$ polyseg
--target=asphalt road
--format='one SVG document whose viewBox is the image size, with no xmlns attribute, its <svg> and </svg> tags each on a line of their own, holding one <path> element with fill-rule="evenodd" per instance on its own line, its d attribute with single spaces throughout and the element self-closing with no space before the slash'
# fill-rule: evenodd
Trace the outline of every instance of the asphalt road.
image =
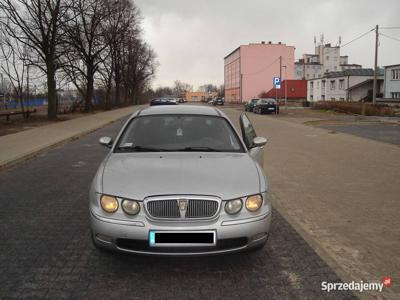
<svg viewBox="0 0 400 300">
<path fill-rule="evenodd" d="M 354 295 L 344 292 L 321 292 L 321 281 L 340 282 L 338 277 L 291 226 L 274 210 L 270 240 L 265 248 L 258 252 L 213 257 L 191 258 L 160 258 L 101 253 L 92 246 L 89 234 L 88 189 L 92 178 L 107 149 L 97 144 L 98 138 L 105 135 L 114 136 L 123 123 L 119 121 L 91 134 L 49 151 L 39 156 L 0 173 L 0 267 L 0 299 L 29 298 L 70 299 L 78 298 L 117 299 L 317 299 L 353 299 Z"/>
<path fill-rule="evenodd" d="M 340 125 L 323 125 L 319 127 L 333 131 L 341 132 L 350 134 L 379 141 L 384 142 L 400 145 L 400 126 L 397 124 L 375 123 L 368 123 L 366 122 L 364 123 Z"/>
</svg>

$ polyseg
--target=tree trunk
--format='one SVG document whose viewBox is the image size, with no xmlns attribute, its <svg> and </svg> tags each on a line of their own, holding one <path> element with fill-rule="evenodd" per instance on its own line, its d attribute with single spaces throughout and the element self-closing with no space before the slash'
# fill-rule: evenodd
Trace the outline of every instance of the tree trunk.
<svg viewBox="0 0 400 300">
<path fill-rule="evenodd" d="M 86 112 L 90 112 L 92 108 L 92 101 L 94 88 L 93 86 L 94 82 L 93 75 L 90 75 L 89 73 L 89 75 L 86 88 L 85 101 L 85 107 L 84 111 Z"/>
<path fill-rule="evenodd" d="M 47 76 L 48 96 L 48 112 L 47 116 L 49 120 L 53 120 L 57 118 L 57 94 L 55 76 L 55 68 L 53 64 L 53 62 L 47 64 Z"/>
</svg>

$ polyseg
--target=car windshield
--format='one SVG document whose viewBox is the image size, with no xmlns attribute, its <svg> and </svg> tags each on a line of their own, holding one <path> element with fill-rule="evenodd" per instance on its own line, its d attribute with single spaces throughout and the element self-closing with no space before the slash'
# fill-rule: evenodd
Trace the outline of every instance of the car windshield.
<svg viewBox="0 0 400 300">
<path fill-rule="evenodd" d="M 117 143 L 116 152 L 154 152 L 158 151 L 209 152 L 245 152 L 237 135 L 229 123 L 222 117 L 198 115 L 153 115 L 151 116 L 143 116 L 134 118 L 127 126 Z"/>
<path fill-rule="evenodd" d="M 260 102 L 258 103 L 264 104 L 268 104 L 266 103 L 271 104 L 269 103 L 274 104 L 277 102 L 275 100 L 271 98 L 272 99 L 260 99 Z"/>
</svg>

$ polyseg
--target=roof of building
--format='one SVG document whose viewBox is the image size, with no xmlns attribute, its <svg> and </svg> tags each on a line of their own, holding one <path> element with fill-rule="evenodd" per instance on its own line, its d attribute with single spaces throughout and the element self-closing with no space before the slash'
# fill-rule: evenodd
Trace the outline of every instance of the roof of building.
<svg viewBox="0 0 400 300">
<path fill-rule="evenodd" d="M 214 107 L 207 106 L 193 105 L 162 105 L 158 106 L 150 106 L 141 110 L 137 115 L 148 115 L 171 114 L 182 114 L 203 115 L 219 116 L 223 114 L 219 110 Z"/>
<path fill-rule="evenodd" d="M 361 65 L 359 64 L 340 64 L 340 66 L 360 66 L 361 68 Z"/>
<path fill-rule="evenodd" d="M 374 70 L 371 68 L 363 68 L 359 69 L 347 69 L 342 71 L 338 71 L 325 73 L 323 77 L 330 78 L 338 77 L 353 76 L 374 76 Z M 383 71 L 382 69 L 378 69 L 378 76 L 379 76 L 383 75 Z"/>
<path fill-rule="evenodd" d="M 231 52 L 224 57 L 224 59 L 225 59 L 234 53 L 239 49 L 242 47 L 251 46 L 280 46 L 291 47 L 295 48 L 295 46 L 291 46 L 287 45 L 286 44 L 281 42 L 275 43 L 262 41 L 261 43 L 250 43 L 247 45 L 241 45 L 236 48 Z"/>
<path fill-rule="evenodd" d="M 284 97 L 285 91 L 287 92 L 287 98 L 290 99 L 297 99 L 306 98 L 307 96 L 307 80 L 300 80 L 292 79 L 290 80 L 283 80 L 281 85 L 281 89 L 277 91 L 273 88 L 268 91 L 265 95 L 265 96 L 275 98 L 276 94 L 281 95 L 279 96 Z M 286 86 L 286 82 L 287 84 L 287 89 Z"/>
<path fill-rule="evenodd" d="M 400 68 L 400 64 L 395 64 L 393 65 L 388 65 L 383 67 L 385 68 L 394 67 L 398 67 L 399 66 Z"/>
<path fill-rule="evenodd" d="M 352 90 L 354 89 L 370 83 L 373 83 L 373 79 L 366 79 L 366 80 L 359 83 L 348 88 L 348 90 Z M 378 78 L 377 81 L 383 81 L 383 79 Z"/>
</svg>

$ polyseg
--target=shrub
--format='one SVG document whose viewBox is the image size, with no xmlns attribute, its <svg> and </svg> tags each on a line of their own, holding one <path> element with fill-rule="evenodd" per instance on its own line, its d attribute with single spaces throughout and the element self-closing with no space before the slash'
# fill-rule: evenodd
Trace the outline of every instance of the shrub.
<svg viewBox="0 0 400 300">
<path fill-rule="evenodd" d="M 365 105 L 365 115 L 370 116 L 394 116 L 395 112 L 393 108 L 383 104 L 379 104 L 373 105 L 375 104 L 357 102 L 335 101 L 322 101 L 316 102 L 313 106 L 314 109 L 319 109 L 330 110 L 344 113 L 348 113 L 361 115 L 363 110 L 363 105 Z"/>
</svg>

